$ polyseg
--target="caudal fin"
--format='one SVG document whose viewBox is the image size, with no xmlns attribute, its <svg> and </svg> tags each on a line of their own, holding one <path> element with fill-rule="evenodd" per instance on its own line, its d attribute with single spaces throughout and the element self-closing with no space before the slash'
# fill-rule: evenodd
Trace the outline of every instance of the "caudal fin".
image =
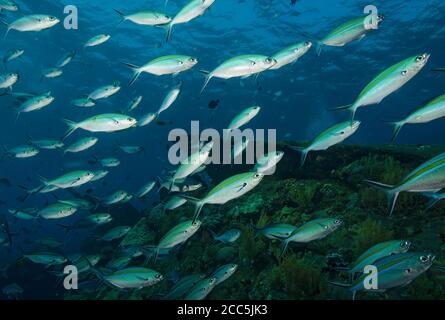
<svg viewBox="0 0 445 320">
<path fill-rule="evenodd" d="M 330 109 L 331 111 L 346 110 L 350 111 L 351 115 L 351 124 L 354 121 L 355 115 L 357 109 L 352 103 L 351 105 L 347 105 Z"/>
<path fill-rule="evenodd" d="M 4 36 L 4 38 L 5 40 L 8 34 L 11 29 L 8 23 L 3 20 L 0 19 L 0 23 L 6 26 L 7 28 L 7 30 Z"/>
<path fill-rule="evenodd" d="M 118 23 L 116 27 L 123 23 L 126 20 L 125 15 L 125 14 L 120 11 L 117 11 L 119 10 L 113 8 L 113 9 L 121 18 L 120 22 Z"/>
<path fill-rule="evenodd" d="M 74 122 L 67 119 L 62 120 L 67 124 L 69 128 L 68 130 L 63 137 L 62 140 L 63 141 L 69 136 L 76 130 L 78 129 L 78 127 L 77 123 Z"/>
<path fill-rule="evenodd" d="M 317 42 L 317 45 L 316 50 L 317 56 L 320 56 L 323 48 L 324 44 L 320 42 Z"/>
<path fill-rule="evenodd" d="M 169 42 L 171 38 L 173 30 L 173 25 L 171 22 L 165 25 L 166 31 L 166 42 Z"/>
<path fill-rule="evenodd" d="M 396 202 L 400 192 L 396 190 L 395 190 L 394 186 L 389 185 L 369 180 L 364 180 L 363 182 L 368 184 L 373 187 L 384 192 L 386 194 L 388 201 L 388 205 L 390 209 L 390 214 L 391 216 L 395 208 Z"/>
<path fill-rule="evenodd" d="M 405 124 L 405 122 L 401 121 L 397 122 L 387 122 L 395 127 L 394 128 L 392 139 L 391 141 L 394 142 L 399 134 L 401 130 Z"/>
<path fill-rule="evenodd" d="M 128 63 L 124 62 L 120 62 L 124 65 L 130 68 L 134 71 L 134 75 L 129 84 L 131 86 L 139 77 L 141 73 L 140 68 L 140 67 L 133 64 Z"/>
<path fill-rule="evenodd" d="M 301 167 L 303 167 L 306 161 L 309 150 L 307 148 L 301 147 L 297 147 L 293 146 L 295 147 L 290 147 L 292 150 L 300 152 L 301 156 L 300 168 Z"/>
<path fill-rule="evenodd" d="M 200 92 L 200 94 L 202 94 L 210 81 L 212 78 L 213 77 L 211 73 L 207 71 L 203 70 L 200 70 L 201 73 L 205 74 L 205 80 Z"/>
<path fill-rule="evenodd" d="M 192 197 L 184 195 L 179 195 L 179 197 L 181 197 L 193 203 L 195 203 L 195 209 L 193 221 L 194 222 L 197 220 L 203 207 L 205 204 L 206 203 L 202 200 Z"/>
</svg>

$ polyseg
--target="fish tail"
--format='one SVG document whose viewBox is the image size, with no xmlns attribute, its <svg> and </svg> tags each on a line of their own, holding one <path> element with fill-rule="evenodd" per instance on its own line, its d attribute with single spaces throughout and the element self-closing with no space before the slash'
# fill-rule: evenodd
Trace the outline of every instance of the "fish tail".
<svg viewBox="0 0 445 320">
<path fill-rule="evenodd" d="M 134 71 L 134 75 L 129 84 L 129 86 L 133 85 L 139 77 L 141 75 L 142 71 L 141 72 L 140 67 L 133 64 L 128 63 L 124 62 L 122 62 L 122 64 L 130 68 Z"/>
<path fill-rule="evenodd" d="M 303 167 L 306 161 L 309 150 L 307 148 L 301 147 L 290 147 L 292 150 L 297 151 L 301 153 L 301 158 L 300 167 Z"/>
<path fill-rule="evenodd" d="M 69 136 L 76 130 L 78 129 L 78 124 L 70 120 L 66 119 L 62 120 L 67 124 L 69 128 L 68 130 L 63 137 L 62 140 L 63 141 Z"/>
<path fill-rule="evenodd" d="M 348 104 L 350 105 L 346 105 L 330 109 L 332 111 L 346 110 L 350 111 L 351 115 L 351 124 L 354 120 L 357 108 L 354 104 Z"/>
<path fill-rule="evenodd" d="M 171 38 L 173 30 L 173 23 L 171 22 L 165 25 L 166 31 L 166 42 L 169 42 Z"/>
<path fill-rule="evenodd" d="M 387 122 L 395 127 L 394 128 L 392 139 L 391 141 L 394 142 L 399 134 L 401 130 L 405 124 L 405 122 L 404 121 L 401 121 L 397 122 Z"/>
<path fill-rule="evenodd" d="M 212 79 L 213 75 L 209 72 L 205 70 L 200 70 L 201 73 L 205 74 L 205 80 L 200 92 L 200 94 L 202 94 L 210 81 Z"/>
<path fill-rule="evenodd" d="M 320 56 L 322 51 L 322 49 L 324 45 L 323 43 L 319 42 L 317 42 L 317 45 L 316 50 L 317 56 Z"/>
<path fill-rule="evenodd" d="M 205 201 L 192 197 L 184 195 L 179 195 L 179 197 L 181 197 L 193 203 L 195 203 L 195 209 L 193 221 L 194 222 L 197 220 L 202 209 L 205 204 Z"/>
<path fill-rule="evenodd" d="M 252 228 L 254 231 L 254 235 L 253 239 L 256 239 L 260 234 L 261 229 L 256 226 L 252 223 L 250 224 Z"/>
<path fill-rule="evenodd" d="M 166 9 L 168 2 L 168 0 L 165 0 L 164 9 Z"/>
<path fill-rule="evenodd" d="M 437 204 L 441 199 L 436 193 L 433 193 L 427 192 L 422 194 L 425 196 L 431 198 L 431 200 L 429 201 L 425 210 L 429 210 Z"/>
<path fill-rule="evenodd" d="M 216 240 L 217 235 L 213 230 L 209 229 L 208 230 L 208 231 L 214 240 Z"/>
<path fill-rule="evenodd" d="M 373 187 L 382 191 L 386 194 L 388 201 L 388 205 L 390 209 L 390 215 L 392 215 L 393 211 L 394 211 L 398 196 L 399 196 L 400 191 L 398 191 L 393 186 L 373 181 L 367 180 L 362 181 L 368 184 Z"/>
<path fill-rule="evenodd" d="M 286 252 L 290 241 L 288 240 L 290 239 L 285 239 L 287 240 L 284 240 L 282 244 L 282 248 L 281 257 L 283 257 L 284 256 Z"/>
<path fill-rule="evenodd" d="M 8 23 L 5 21 L 1 19 L 0 18 L 0 23 L 6 26 L 7 28 L 6 32 L 4 36 L 4 38 L 5 40 L 8 34 L 11 29 Z"/>
<path fill-rule="evenodd" d="M 125 14 L 120 11 L 117 11 L 119 10 L 113 8 L 113 9 L 121 18 L 120 22 L 118 23 L 116 27 L 123 23 L 126 20 L 125 15 Z"/>
</svg>

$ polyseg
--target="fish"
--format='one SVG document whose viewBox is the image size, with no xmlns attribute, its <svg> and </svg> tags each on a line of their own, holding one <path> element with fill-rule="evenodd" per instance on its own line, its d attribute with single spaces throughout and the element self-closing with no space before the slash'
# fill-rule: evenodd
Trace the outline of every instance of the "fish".
<svg viewBox="0 0 445 320">
<path fill-rule="evenodd" d="M 117 271 L 111 274 L 105 275 L 98 271 L 93 267 L 94 272 L 95 270 L 97 277 L 113 287 L 120 289 L 140 289 L 152 286 L 158 283 L 163 280 L 163 276 L 158 272 L 151 269 L 140 267 L 132 267 Z"/>
<path fill-rule="evenodd" d="M 0 89 L 8 89 L 12 90 L 13 85 L 14 85 L 18 82 L 19 78 L 20 78 L 18 73 L 9 73 L 5 74 L 1 74 L 0 77 Z"/>
<path fill-rule="evenodd" d="M 445 116 L 445 94 L 444 94 L 430 101 L 426 104 L 412 111 L 408 116 L 403 119 L 399 121 L 394 122 L 390 122 L 394 127 L 394 131 L 392 141 L 396 139 L 402 128 L 407 124 L 416 124 L 427 123 L 436 120 Z"/>
<path fill-rule="evenodd" d="M 73 225 L 68 225 L 58 224 L 58 226 L 63 228 L 65 230 L 65 234 L 73 230 L 80 229 L 93 228 L 95 227 L 104 225 L 113 221 L 113 217 L 108 213 L 94 213 L 96 214 L 91 214 L 81 219 L 76 221 Z"/>
<path fill-rule="evenodd" d="M 235 175 L 225 180 L 212 189 L 203 199 L 199 199 L 183 195 L 180 196 L 196 204 L 195 205 L 194 221 L 198 218 L 203 206 L 207 204 L 224 204 L 234 199 L 239 198 L 253 189 L 262 181 L 264 175 L 254 172 L 247 172 Z"/>
<path fill-rule="evenodd" d="M 352 124 L 349 120 L 338 124 L 330 128 L 323 132 L 319 135 L 306 147 L 289 147 L 293 150 L 297 151 L 301 153 L 301 167 L 303 167 L 306 161 L 307 156 L 309 152 L 314 151 L 326 150 L 331 147 L 337 144 L 342 142 L 348 138 L 356 132 L 361 125 L 361 121 L 353 121 Z"/>
<path fill-rule="evenodd" d="M 2 10 L 8 11 L 15 12 L 19 10 L 19 6 L 18 5 L 15 1 L 11 0 L 0 0 L 0 14 Z"/>
<path fill-rule="evenodd" d="M 333 110 L 348 109 L 351 113 L 351 121 L 355 119 L 355 114 L 358 108 L 370 105 L 378 104 L 390 95 L 401 88 L 418 74 L 424 67 L 427 63 L 430 57 L 430 54 L 425 53 L 418 55 L 406 59 L 390 67 L 381 73 L 370 82 L 361 92 L 355 102 L 351 105 L 340 107 Z"/>
<path fill-rule="evenodd" d="M 107 232 L 101 237 L 98 240 L 110 242 L 123 237 L 131 230 L 131 227 L 127 226 L 120 226 L 113 228 Z"/>
<path fill-rule="evenodd" d="M 211 277 L 216 279 L 216 285 L 219 285 L 230 277 L 236 272 L 238 268 L 238 264 L 228 264 L 220 267 L 212 273 Z"/>
<path fill-rule="evenodd" d="M 186 300 L 202 300 L 206 298 L 211 292 L 215 287 L 217 283 L 217 279 L 214 277 L 210 277 L 200 281 L 191 289 L 189 293 L 186 294 L 185 299 Z"/>
<path fill-rule="evenodd" d="M 65 189 L 78 187 L 85 184 L 89 182 L 93 179 L 94 175 L 93 171 L 83 170 L 78 170 L 76 171 L 69 172 L 59 177 L 52 180 L 48 180 L 42 177 L 41 176 L 41 180 L 44 185 L 39 188 L 42 188 L 46 186 L 51 187 L 56 187 L 61 189 Z"/>
<path fill-rule="evenodd" d="M 282 159 L 284 155 L 284 152 L 280 151 L 275 151 L 277 152 L 272 152 L 264 155 L 260 158 L 258 159 L 256 165 L 255 163 L 254 171 L 267 175 L 273 174 L 275 172 L 276 166 Z"/>
<path fill-rule="evenodd" d="M 78 208 L 69 204 L 60 202 L 56 202 L 56 203 L 51 204 L 46 207 L 38 212 L 36 216 L 43 218 L 43 219 L 52 220 L 65 218 L 71 216 L 77 212 Z"/>
<path fill-rule="evenodd" d="M 396 185 L 394 186 L 381 183 L 370 180 L 364 180 L 365 183 L 385 193 L 387 197 L 390 210 L 389 214 L 392 215 L 395 208 L 398 197 L 401 192 L 422 193 L 426 193 L 430 192 L 434 193 L 438 192 L 445 187 L 445 153 L 442 153 L 422 164 L 410 173 Z"/>
<path fill-rule="evenodd" d="M 84 47 L 84 48 L 88 47 L 92 47 L 100 45 L 108 41 L 111 37 L 110 35 L 104 34 L 100 34 L 91 38 L 85 42 Z"/>
<path fill-rule="evenodd" d="M 129 112 L 135 109 L 139 106 L 143 99 L 143 96 L 140 95 L 131 100 L 127 108 L 128 112 Z"/>
<path fill-rule="evenodd" d="M 6 38 L 10 31 L 10 30 L 14 30 L 22 32 L 37 32 L 51 28 L 59 23 L 60 21 L 59 19 L 53 16 L 49 15 L 37 14 L 28 15 L 18 19 L 13 22 L 9 24 L 1 20 L 0 20 L 7 28 L 7 30 L 4 37 Z"/>
<path fill-rule="evenodd" d="M 185 243 L 189 239 L 201 228 L 202 222 L 197 220 L 187 220 L 177 225 L 167 232 L 160 240 L 157 246 L 155 246 L 156 250 L 155 259 L 156 262 L 158 254 L 160 250 L 171 249 L 177 246 L 177 245 Z"/>
<path fill-rule="evenodd" d="M 105 158 L 97 160 L 100 164 L 101 166 L 109 168 L 112 167 L 116 167 L 120 165 L 120 160 L 116 158 Z"/>
<path fill-rule="evenodd" d="M 94 207 L 93 203 L 87 200 L 83 199 L 71 199 L 69 200 L 58 200 L 58 202 L 63 204 L 67 204 L 74 207 L 78 209 L 89 210 L 93 208 Z"/>
<path fill-rule="evenodd" d="M 49 79 L 51 79 L 59 77 L 62 75 L 63 75 L 63 70 L 59 68 L 50 68 L 42 71 L 42 77 Z"/>
<path fill-rule="evenodd" d="M 407 252 L 411 246 L 411 242 L 406 240 L 392 240 L 390 241 L 386 241 L 378 244 L 365 251 L 362 255 L 359 256 L 355 262 L 351 264 L 347 270 L 349 274 L 353 275 L 357 273 L 363 273 L 366 266 L 372 265 L 377 261 L 388 256 Z"/>
<path fill-rule="evenodd" d="M 127 267 L 131 262 L 132 258 L 133 257 L 127 256 L 122 256 L 117 258 L 116 258 L 108 262 L 106 266 L 109 269 L 120 270 Z"/>
<path fill-rule="evenodd" d="M 143 152 L 144 152 L 144 148 L 140 146 L 126 146 L 118 145 L 118 148 L 124 152 L 124 153 L 129 154 L 137 154 Z"/>
<path fill-rule="evenodd" d="M 25 50 L 21 49 L 9 49 L 5 54 L 3 57 L 3 63 L 5 64 L 22 56 L 25 52 Z"/>
<path fill-rule="evenodd" d="M 235 165 L 236 164 L 242 164 L 242 154 L 247 148 L 250 142 L 250 139 L 246 137 L 243 137 L 243 139 L 237 142 L 235 138 L 234 144 L 232 149 L 232 153 Z"/>
<path fill-rule="evenodd" d="M 75 56 L 76 56 L 76 52 L 77 51 L 73 50 L 68 52 L 64 55 L 63 55 L 57 63 L 56 66 L 56 68 L 60 68 L 59 69 L 64 67 L 71 63 Z"/>
<path fill-rule="evenodd" d="M 244 110 L 234 118 L 231 122 L 228 127 L 229 130 L 237 129 L 241 127 L 249 122 L 261 111 L 261 107 L 257 106 L 253 106 L 255 107 L 251 107 Z"/>
<path fill-rule="evenodd" d="M 261 228 L 259 228 L 253 225 L 252 226 L 255 232 L 254 238 L 255 240 L 258 236 L 263 235 L 269 239 L 273 239 L 282 240 L 289 238 L 293 233 L 295 231 L 299 228 L 297 227 L 289 224 L 277 223 L 273 223 L 275 224 L 270 224 L 265 226 Z"/>
<path fill-rule="evenodd" d="M 108 206 L 117 204 L 122 202 L 128 195 L 127 191 L 119 190 L 115 192 L 114 192 L 101 200 L 101 204 Z"/>
<path fill-rule="evenodd" d="M 172 18 L 169 16 L 163 13 L 151 11 L 141 11 L 126 15 L 120 11 L 113 9 L 121 18 L 120 24 L 126 21 L 130 21 L 134 23 L 139 25 L 154 26 L 158 26 L 167 24 L 171 22 Z"/>
<path fill-rule="evenodd" d="M 65 135 L 63 139 L 64 140 L 74 132 L 78 129 L 82 129 L 91 132 L 105 132 L 107 133 L 120 131 L 128 129 L 133 127 L 137 125 L 137 121 L 135 118 L 122 114 L 112 114 L 102 114 L 91 117 L 77 123 L 64 118 L 64 121 L 69 127 L 69 129 Z"/>
<path fill-rule="evenodd" d="M 353 299 L 355 299 L 356 293 L 360 291 L 379 292 L 384 292 L 389 289 L 402 286 L 406 286 L 419 276 L 428 270 L 432 265 L 435 259 L 433 255 L 428 253 L 414 252 L 407 252 L 388 256 L 379 260 L 375 261 L 373 265 L 377 271 L 378 287 L 375 289 L 371 287 L 365 289 L 365 282 L 370 274 L 363 274 L 350 284 L 344 284 L 333 282 L 329 282 L 336 286 L 347 288 L 353 293 Z"/>
<path fill-rule="evenodd" d="M 35 252 L 37 253 L 25 254 L 23 257 L 28 259 L 34 263 L 39 264 L 43 264 L 47 266 L 48 267 L 52 266 L 61 265 L 67 262 L 67 258 L 57 253 L 51 252 Z"/>
<path fill-rule="evenodd" d="M 130 63 L 122 62 L 122 63 L 134 71 L 134 75 L 130 82 L 130 86 L 137 80 L 142 73 L 147 73 L 152 74 L 157 76 L 166 75 L 176 75 L 182 72 L 189 70 L 195 66 L 198 62 L 197 58 L 185 55 L 169 55 L 167 56 L 163 56 L 155 59 L 142 66 L 138 66 Z"/>
<path fill-rule="evenodd" d="M 92 147 L 97 143 L 99 139 L 95 137 L 87 137 L 79 140 L 67 147 L 64 151 L 65 155 L 67 153 L 76 153 L 81 152 L 87 150 Z"/>
<path fill-rule="evenodd" d="M 283 242 L 283 248 L 282 255 L 284 255 L 286 251 L 288 246 L 290 242 L 303 243 L 308 243 L 313 241 L 322 239 L 329 235 L 343 225 L 343 221 L 339 219 L 335 218 L 321 218 L 319 219 L 312 220 L 304 224 L 298 228 L 287 238 Z"/>
<path fill-rule="evenodd" d="M 165 27 L 167 30 L 167 42 L 170 40 L 172 33 L 174 25 L 186 23 L 204 14 L 208 9 L 216 0 L 190 0 L 171 20 L 170 22 L 165 25 Z"/>
<path fill-rule="evenodd" d="M 279 51 L 271 56 L 271 57 L 277 61 L 275 65 L 270 68 L 270 70 L 276 70 L 290 64 L 293 64 L 309 51 L 313 45 L 312 42 L 306 41 L 307 42 L 302 42 L 288 47 Z"/>
<path fill-rule="evenodd" d="M 96 102 L 93 100 L 89 98 L 82 98 L 78 99 L 75 99 L 71 101 L 71 104 L 78 107 L 92 107 L 96 105 Z"/>
<path fill-rule="evenodd" d="M 363 39 L 366 35 L 375 30 L 378 29 L 379 25 L 384 21 L 384 16 L 381 14 L 379 14 L 374 17 L 373 15 L 364 16 L 353 19 L 344 23 L 336 28 L 325 37 L 319 41 L 318 40 L 317 55 L 320 55 L 323 46 L 343 47 L 353 41 Z M 375 26 L 371 26 L 370 23 L 375 24 Z"/>
<path fill-rule="evenodd" d="M 238 240 L 241 235 L 241 231 L 238 229 L 231 229 L 218 236 L 219 235 L 215 234 L 212 230 L 209 230 L 212 236 L 215 241 L 219 241 L 225 244 L 232 243 Z"/>
<path fill-rule="evenodd" d="M 29 221 L 37 219 L 39 217 L 35 214 L 38 212 L 38 209 L 34 208 L 31 208 L 27 209 L 8 209 L 8 212 L 15 218 L 21 220 Z"/>
<path fill-rule="evenodd" d="M 115 94 L 120 91 L 121 87 L 119 81 L 115 81 L 110 85 L 103 86 L 95 90 L 89 94 L 87 98 L 96 101 L 98 100 L 107 98 Z"/>
<path fill-rule="evenodd" d="M 185 204 L 187 201 L 187 200 L 181 197 L 177 196 L 174 196 L 168 200 L 164 205 L 164 210 L 170 210 L 168 211 L 174 210 Z"/>
<path fill-rule="evenodd" d="M 169 108 L 176 100 L 180 94 L 181 92 L 182 86 L 182 82 L 180 82 L 180 83 L 170 90 L 164 99 L 158 111 L 156 113 L 158 117 L 162 112 L 163 112 Z"/>
<path fill-rule="evenodd" d="M 40 152 L 38 149 L 33 146 L 29 145 L 21 145 L 23 146 L 18 146 L 11 149 L 6 149 L 2 157 L 7 156 L 8 156 L 19 159 L 31 158 L 39 154 Z"/>
<path fill-rule="evenodd" d="M 213 142 L 210 142 L 206 144 L 200 149 L 181 162 L 178 168 L 172 177 L 171 182 L 171 186 L 173 186 L 176 180 L 184 179 L 191 175 L 208 160 L 211 152 L 213 148 Z"/>
<path fill-rule="evenodd" d="M 146 126 L 152 122 L 156 119 L 157 115 L 156 113 L 148 113 L 140 118 L 137 122 L 139 127 L 143 127 Z"/>
<path fill-rule="evenodd" d="M 44 94 L 30 98 L 24 102 L 18 107 L 17 112 L 17 119 L 21 113 L 27 113 L 40 110 L 46 107 L 54 102 L 55 98 L 51 96 L 51 92 L 49 92 Z"/>
<path fill-rule="evenodd" d="M 60 149 L 64 147 L 64 143 L 63 142 L 59 140 L 51 139 L 33 140 L 31 137 L 29 141 L 30 144 L 35 146 L 40 149 L 53 150 L 55 150 Z"/>
<path fill-rule="evenodd" d="M 194 274 L 192 275 L 186 276 L 179 280 L 170 290 L 164 297 L 164 299 L 169 300 L 177 300 L 183 298 L 186 293 L 199 282 L 205 278 L 205 274 Z"/>
<path fill-rule="evenodd" d="M 155 187 L 156 183 L 156 181 L 151 181 L 141 187 L 136 194 L 136 197 L 140 199 L 141 199 L 147 196 L 150 191 Z"/>
<path fill-rule="evenodd" d="M 201 70 L 201 73 L 205 74 L 206 76 L 201 92 L 202 94 L 212 78 L 230 79 L 235 77 L 239 77 L 244 78 L 250 76 L 254 74 L 258 74 L 269 69 L 273 67 L 277 62 L 274 58 L 261 55 L 250 54 L 252 55 L 247 55 L 237 56 L 226 61 L 210 72 L 205 70 Z"/>
<path fill-rule="evenodd" d="M 106 170 L 98 170 L 93 172 L 94 176 L 91 180 L 91 182 L 93 182 L 99 180 L 103 178 L 107 175 L 108 175 L 109 172 Z"/>
</svg>

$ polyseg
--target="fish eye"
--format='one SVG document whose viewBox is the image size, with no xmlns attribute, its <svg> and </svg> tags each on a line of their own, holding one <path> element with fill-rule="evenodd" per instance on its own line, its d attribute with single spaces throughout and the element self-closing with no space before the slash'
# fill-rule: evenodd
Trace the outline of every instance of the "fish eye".
<svg viewBox="0 0 445 320">
<path fill-rule="evenodd" d="M 401 243 L 401 247 L 407 247 L 411 244 L 407 241 L 405 241 Z"/>
<path fill-rule="evenodd" d="M 420 259 L 420 261 L 424 263 L 428 261 L 430 259 L 426 256 L 421 256 Z"/>
<path fill-rule="evenodd" d="M 273 59 L 272 61 L 272 58 L 267 58 L 266 61 L 268 63 L 272 63 Z"/>
<path fill-rule="evenodd" d="M 342 223 L 342 221 L 340 220 L 335 220 L 335 222 L 333 223 L 337 224 L 337 225 Z"/>
<path fill-rule="evenodd" d="M 401 72 L 402 76 L 405 76 L 407 73 L 407 71 L 405 70 Z M 417 61 L 419 61 L 418 59 Z"/>
<path fill-rule="evenodd" d="M 425 58 L 425 56 L 423 55 L 419 56 L 416 58 L 417 63 L 418 62 L 420 62 L 424 60 Z"/>
<path fill-rule="evenodd" d="M 311 42 L 305 42 L 304 44 L 306 47 L 311 45 Z"/>
<path fill-rule="evenodd" d="M 190 58 L 189 60 L 190 62 L 194 62 L 197 60 L 194 58 Z"/>
<path fill-rule="evenodd" d="M 408 274 L 412 272 L 413 270 L 410 268 L 409 268 L 404 271 Z"/>
<path fill-rule="evenodd" d="M 162 275 L 161 274 L 157 274 L 156 273 L 155 278 L 158 279 L 162 278 Z"/>
</svg>

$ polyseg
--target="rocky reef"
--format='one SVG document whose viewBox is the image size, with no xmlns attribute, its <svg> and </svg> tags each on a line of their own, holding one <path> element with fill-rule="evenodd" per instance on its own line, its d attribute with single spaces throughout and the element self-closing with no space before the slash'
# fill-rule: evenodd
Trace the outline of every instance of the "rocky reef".
<svg viewBox="0 0 445 320">
<path fill-rule="evenodd" d="M 221 206 L 213 205 L 205 206 L 201 215 L 202 227 L 193 237 L 168 257 L 161 257 L 155 264 L 148 262 L 147 266 L 164 274 L 166 278 L 175 273 L 186 275 L 199 273 L 210 274 L 221 265 L 234 262 L 240 266 L 233 276 L 213 290 L 207 299 L 351 299 L 350 291 L 330 285 L 329 280 L 347 280 L 334 268 L 348 265 L 367 249 L 380 242 L 393 239 L 406 239 L 412 242 L 412 251 L 428 251 L 437 256 L 438 265 L 445 263 L 445 203 L 440 203 L 430 210 L 425 210 L 428 199 L 420 195 L 405 193 L 401 195 L 394 213 L 390 217 L 384 194 L 362 183 L 365 178 L 391 184 L 397 183 L 410 171 L 426 160 L 444 151 L 442 146 L 364 146 L 340 145 L 325 151 L 311 153 L 304 167 L 300 168 L 298 153 L 289 149 L 285 142 L 278 146 L 285 154 L 274 175 L 265 177 L 258 187 L 243 197 Z M 122 217 L 118 224 L 134 225 L 135 219 L 139 220 L 121 243 L 112 246 L 145 245 L 155 245 L 164 234 L 175 225 L 193 216 L 194 204 L 189 203 L 175 210 L 164 213 L 160 204 L 145 212 L 142 217 L 132 214 L 132 221 L 125 221 L 128 209 L 116 209 L 113 215 Z M 298 226 L 314 218 L 335 217 L 344 220 L 344 225 L 326 238 L 303 246 L 291 244 L 285 256 L 281 257 L 281 242 L 263 237 L 254 238 L 252 224 L 260 227 L 270 223 L 285 223 Z M 356 299 L 443 299 L 444 275 L 431 269 L 408 286 L 389 290 L 383 293 L 359 293 Z M 173 284 L 167 279 L 154 287 L 131 291 L 122 291 L 105 287 L 93 293 L 67 294 L 66 299 L 160 299 Z M 234 174 L 251 169 L 247 166 L 221 166 L 216 168 L 209 167 L 208 173 L 215 184 Z M 209 230 L 220 233 L 233 228 L 241 229 L 242 235 L 235 243 L 229 245 L 214 241 Z M 144 258 L 133 260 L 132 265 L 144 265 Z M 204 195 L 206 190 L 201 190 L 192 194 L 198 198 Z M 114 249 L 108 248 L 108 255 Z"/>
</svg>

